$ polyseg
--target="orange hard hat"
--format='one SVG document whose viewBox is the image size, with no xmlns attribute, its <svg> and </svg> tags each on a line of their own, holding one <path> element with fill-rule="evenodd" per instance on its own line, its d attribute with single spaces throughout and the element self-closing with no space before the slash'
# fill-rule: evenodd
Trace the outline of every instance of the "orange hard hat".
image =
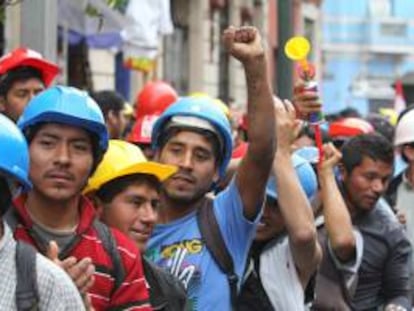
<svg viewBox="0 0 414 311">
<path fill-rule="evenodd" d="M 138 94 L 136 100 L 136 117 L 137 119 L 145 115 L 157 115 L 161 114 L 164 110 L 178 99 L 178 95 L 174 88 L 169 84 L 165 82 L 161 81 L 154 81 L 146 84 L 143 88 Z"/>
<path fill-rule="evenodd" d="M 4 75 L 9 71 L 19 67 L 23 67 L 26 66 L 35 68 L 41 72 L 43 81 L 45 86 L 49 86 L 52 82 L 59 72 L 59 67 L 55 64 L 44 59 L 41 54 L 33 50 L 26 48 L 20 47 L 6 54 L 0 58 L 0 75 Z"/>
<path fill-rule="evenodd" d="M 332 122 L 329 127 L 329 133 L 330 137 L 334 138 L 347 137 L 351 137 L 363 134 L 373 133 L 374 129 L 372 125 L 368 122 L 364 120 L 359 118 L 350 117 L 346 118 L 336 121 Z"/>
<path fill-rule="evenodd" d="M 138 144 L 149 144 L 151 143 L 151 139 L 152 131 L 154 125 L 159 116 L 160 115 L 146 115 L 139 117 L 135 122 L 129 135 L 127 139 L 129 142 Z"/>
</svg>

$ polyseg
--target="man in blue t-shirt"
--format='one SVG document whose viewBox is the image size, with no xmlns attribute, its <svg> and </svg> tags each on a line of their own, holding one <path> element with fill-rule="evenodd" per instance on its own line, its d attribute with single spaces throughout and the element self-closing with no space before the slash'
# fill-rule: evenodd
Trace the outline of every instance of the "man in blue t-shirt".
<svg viewBox="0 0 414 311">
<path fill-rule="evenodd" d="M 232 138 L 230 124 L 223 111 L 215 105 L 212 100 L 205 98 L 183 97 L 167 109 L 159 118 L 153 128 L 152 141 L 156 151 L 156 159 L 163 163 L 176 165 L 180 170 L 165 182 L 161 196 L 161 205 L 159 221 L 149 242 L 147 254 L 149 258 L 179 278 L 187 289 L 193 310 L 231 310 L 230 290 L 226 276 L 218 267 L 204 243 L 197 224 L 196 213 L 198 207 L 205 205 L 206 195 L 224 174 L 232 153 Z M 231 27 L 224 32 L 223 39 L 229 53 L 241 62 L 245 70 L 248 94 L 249 148 L 234 178 L 226 189 L 216 196 L 213 201 L 213 209 L 224 241 L 233 259 L 236 272 L 240 280 L 243 273 L 247 254 L 253 238 L 263 202 L 266 183 L 271 167 L 274 151 L 274 129 L 275 123 L 272 93 L 266 70 L 265 54 L 258 31 L 252 27 L 235 28 Z"/>
</svg>

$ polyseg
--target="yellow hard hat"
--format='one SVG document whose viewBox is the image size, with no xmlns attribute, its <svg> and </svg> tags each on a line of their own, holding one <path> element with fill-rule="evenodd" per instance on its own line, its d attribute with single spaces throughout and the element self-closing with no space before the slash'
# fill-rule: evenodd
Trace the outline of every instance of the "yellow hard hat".
<svg viewBox="0 0 414 311">
<path fill-rule="evenodd" d="M 388 119 L 391 125 L 395 126 L 397 124 L 398 114 L 394 109 L 390 108 L 380 108 L 379 111 L 380 114 Z"/>
<path fill-rule="evenodd" d="M 125 116 L 130 117 L 134 115 L 134 110 L 130 103 L 126 102 L 125 102 L 123 107 L 122 112 Z"/>
<path fill-rule="evenodd" d="M 105 154 L 101 162 L 94 173 L 90 178 L 86 187 L 83 192 L 87 193 L 98 190 L 103 185 L 116 178 L 132 174 L 148 174 L 153 175 L 161 181 L 165 180 L 177 171 L 177 167 L 158 163 L 147 160 L 139 147 L 133 144 L 120 140 L 110 140 L 108 149 Z"/>
</svg>

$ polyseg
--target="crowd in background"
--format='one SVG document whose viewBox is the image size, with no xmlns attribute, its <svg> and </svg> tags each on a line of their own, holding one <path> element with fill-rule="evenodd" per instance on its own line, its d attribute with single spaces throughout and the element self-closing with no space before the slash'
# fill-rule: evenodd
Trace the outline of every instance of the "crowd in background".
<svg viewBox="0 0 414 311">
<path fill-rule="evenodd" d="M 238 111 L 206 93 L 179 94 L 165 81 L 149 81 L 137 95 L 132 105 L 112 89 L 90 93 L 66 86 L 51 86 L 60 69 L 34 51 L 20 48 L 0 58 L 0 210 L 2 219 L 0 249 L 0 306 L 8 310 L 27 310 L 34 307 L 45 310 L 410 310 L 413 304 L 414 264 L 411 245 L 414 241 L 414 168 L 414 109 L 409 106 L 394 121 L 380 114 L 361 116 L 356 110 L 346 109 L 335 115 L 327 115 L 317 124 L 309 123 L 309 115 L 323 110 L 317 90 L 306 90 L 303 81 L 297 81 L 292 100 L 280 99 L 273 92 L 266 72 L 267 64 L 260 36 L 253 27 L 229 28 L 223 34 L 223 42 L 231 56 L 240 61 L 245 71 L 248 100 L 245 111 Z"/>
</svg>

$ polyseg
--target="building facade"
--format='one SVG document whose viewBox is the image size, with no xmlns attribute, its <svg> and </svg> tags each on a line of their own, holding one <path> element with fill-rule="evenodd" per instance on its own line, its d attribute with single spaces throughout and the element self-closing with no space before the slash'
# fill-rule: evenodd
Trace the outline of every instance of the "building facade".
<svg viewBox="0 0 414 311">
<path fill-rule="evenodd" d="M 412 15 L 414 8 L 414 2 L 403 0 L 370 0 L 352 1 L 352 6 L 349 0 L 324 0 L 322 6 L 322 13 L 323 33 L 320 41 L 322 52 L 323 71 L 321 81 L 324 106 L 327 113 L 333 113 L 348 107 L 356 108 L 360 113 L 365 114 L 378 111 L 380 107 L 393 107 L 394 93 L 392 86 L 396 79 L 414 68 L 414 19 Z"/>
<path fill-rule="evenodd" d="M 286 61 L 283 51 L 284 42 L 280 35 L 305 35 L 314 43 L 310 59 L 320 68 L 320 47 L 317 43 L 319 39 L 320 19 L 320 0 L 231 0 L 170 0 L 171 16 L 175 31 L 161 40 L 155 70 L 149 74 L 131 71 L 124 96 L 133 101 L 137 93 L 145 82 L 152 79 L 162 79 L 172 84 L 182 96 L 196 92 L 204 92 L 214 97 L 219 97 L 227 103 L 241 109 L 247 104 L 244 72 L 240 63 L 229 56 L 221 43 L 221 34 L 228 25 L 255 25 L 263 36 L 269 60 L 268 74 L 272 77 L 275 93 L 279 93 L 277 79 L 287 80 L 286 87 L 291 89 L 295 77 L 288 74 L 294 67 L 292 63 L 282 65 L 281 60 Z M 28 4 L 24 2 L 7 8 L 5 29 L 6 52 L 23 43 L 44 53 L 54 47 L 54 55 L 45 54 L 52 60 L 58 61 L 62 69 L 62 74 L 58 82 L 66 84 L 74 75 L 79 81 L 76 86 L 95 90 L 114 89 L 116 84 L 117 63 L 113 49 L 100 49 L 69 44 L 61 30 L 51 32 L 57 39 L 38 46 L 39 40 L 28 41 L 25 35 L 31 31 L 25 31 L 37 14 L 33 8 L 25 8 Z M 58 16 L 53 19 L 55 27 L 62 28 L 59 7 L 56 3 L 67 1 L 74 5 L 78 2 L 82 4 L 82 0 L 37 0 L 43 4 L 38 9 L 53 6 L 47 12 Z M 53 23 L 39 23 L 39 27 L 48 24 L 43 35 L 47 38 Z M 22 19 L 28 10 L 34 14 L 25 23 Z M 85 75 L 85 67 L 88 77 L 81 81 Z M 78 25 L 66 25 L 70 29 Z M 91 1 L 97 3 L 105 0 Z"/>
</svg>

